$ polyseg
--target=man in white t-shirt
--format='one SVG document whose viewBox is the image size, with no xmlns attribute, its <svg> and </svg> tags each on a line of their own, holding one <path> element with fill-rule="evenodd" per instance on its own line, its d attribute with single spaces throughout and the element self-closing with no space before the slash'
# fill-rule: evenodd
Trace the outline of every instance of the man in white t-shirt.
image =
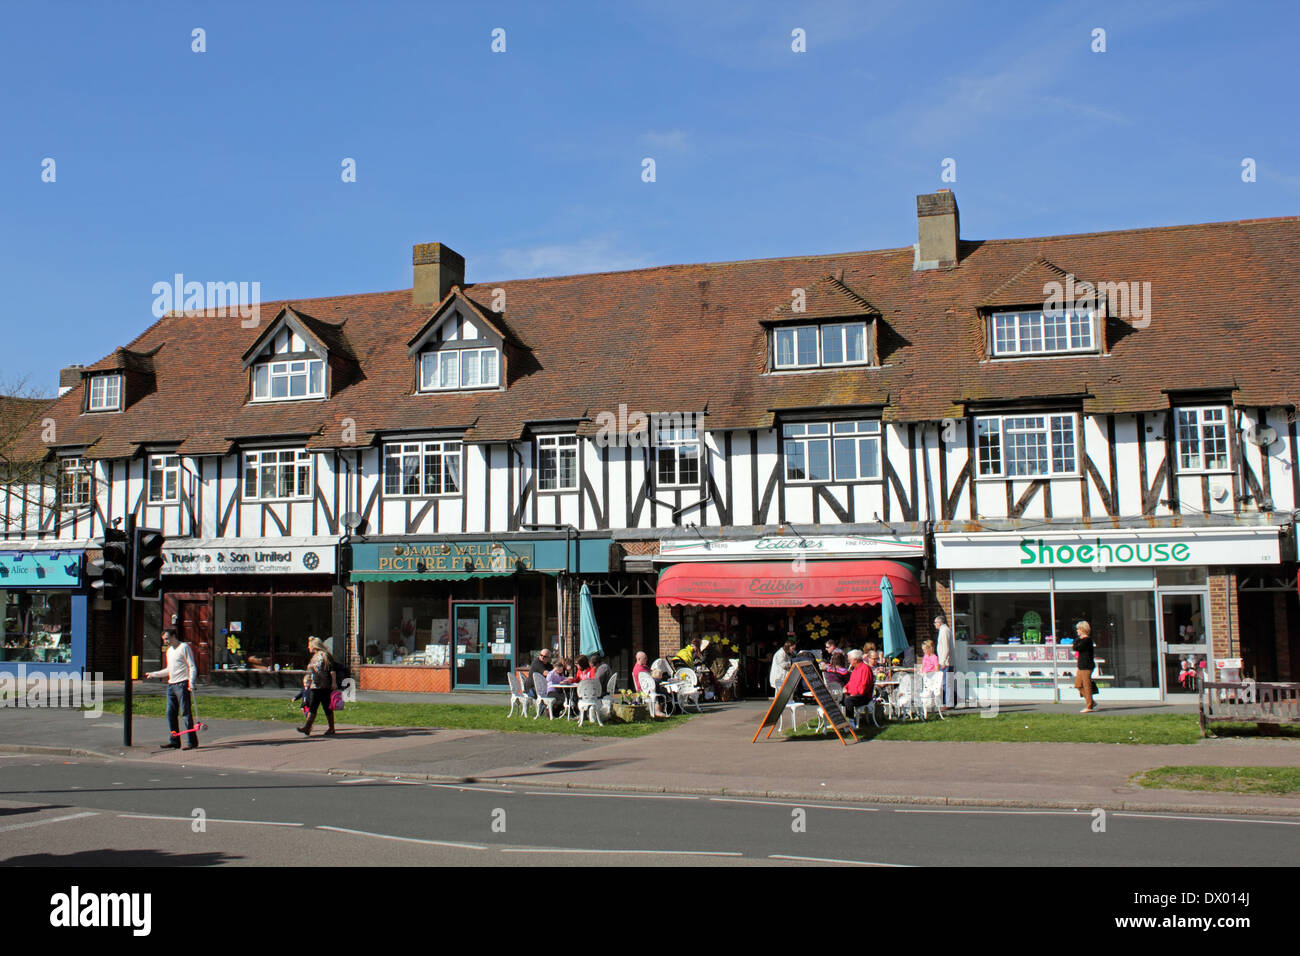
<svg viewBox="0 0 1300 956">
<path fill-rule="evenodd" d="M 938 632 L 936 644 L 936 652 L 939 660 L 940 670 L 944 675 L 944 707 L 955 707 L 955 697 L 954 666 L 955 646 L 951 627 L 947 623 L 945 615 L 941 612 L 934 619 L 934 625 Z"/>
<path fill-rule="evenodd" d="M 145 679 L 166 677 L 168 681 L 167 718 L 172 735 L 169 741 L 164 744 L 164 748 L 181 748 L 181 738 L 185 739 L 184 749 L 198 748 L 197 732 L 194 728 L 192 704 L 192 688 L 197 670 L 192 652 L 188 644 L 180 641 L 175 628 L 169 627 L 163 631 L 168 647 L 166 668 L 145 674 Z M 182 711 L 185 717 L 187 733 L 179 734 L 178 717 Z"/>
</svg>

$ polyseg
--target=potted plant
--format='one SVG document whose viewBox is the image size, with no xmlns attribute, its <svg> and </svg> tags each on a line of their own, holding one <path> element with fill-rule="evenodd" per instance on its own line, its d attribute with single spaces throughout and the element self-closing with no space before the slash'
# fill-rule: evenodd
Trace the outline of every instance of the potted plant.
<svg viewBox="0 0 1300 956">
<path fill-rule="evenodd" d="M 650 719 L 650 712 L 648 704 L 643 694 L 628 690 L 617 691 L 611 705 L 611 712 L 618 721 L 628 723 L 646 721 Z"/>
</svg>

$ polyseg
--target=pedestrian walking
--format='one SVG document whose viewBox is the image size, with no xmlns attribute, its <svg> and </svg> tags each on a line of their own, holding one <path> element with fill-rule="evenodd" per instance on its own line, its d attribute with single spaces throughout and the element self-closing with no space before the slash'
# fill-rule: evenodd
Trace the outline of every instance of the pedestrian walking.
<svg viewBox="0 0 1300 956">
<path fill-rule="evenodd" d="M 1076 624 L 1076 638 L 1074 642 L 1074 648 L 1077 653 L 1077 658 L 1074 685 L 1085 700 L 1085 706 L 1081 713 L 1091 713 L 1095 710 L 1093 696 L 1096 689 L 1091 677 L 1095 664 L 1095 650 L 1089 622 L 1081 621 Z"/>
<path fill-rule="evenodd" d="M 308 638 L 308 647 L 312 654 L 304 679 L 304 688 L 307 692 L 310 711 L 304 726 L 296 728 L 301 733 L 308 737 L 319 708 L 323 707 L 328 724 L 328 729 L 324 735 L 335 735 L 334 709 L 331 702 L 336 664 L 321 640 L 315 636 Z"/>
<path fill-rule="evenodd" d="M 955 645 L 952 631 L 943 612 L 939 612 L 934 619 L 934 626 L 937 631 L 937 655 L 940 669 L 944 676 L 943 680 L 944 684 L 943 706 L 950 708 L 955 706 L 955 690 L 954 667 Z"/>
<path fill-rule="evenodd" d="M 164 744 L 164 748 L 177 749 L 182 747 L 181 738 L 185 739 L 184 749 L 194 749 L 199 746 L 198 735 L 194 720 L 192 690 L 197 671 L 192 651 L 187 643 L 180 641 L 175 627 L 167 627 L 163 632 L 167 647 L 167 668 L 145 674 L 145 680 L 153 678 L 167 678 L 168 682 L 166 716 L 171 733 L 170 739 Z M 181 733 L 178 724 L 178 717 L 183 713 L 187 732 Z"/>
</svg>

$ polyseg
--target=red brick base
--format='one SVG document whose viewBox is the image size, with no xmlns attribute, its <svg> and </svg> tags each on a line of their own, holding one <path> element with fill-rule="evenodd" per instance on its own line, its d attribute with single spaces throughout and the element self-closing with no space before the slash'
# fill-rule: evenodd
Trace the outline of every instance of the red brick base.
<svg viewBox="0 0 1300 956">
<path fill-rule="evenodd" d="M 373 690 L 411 692 L 451 692 L 451 667 L 363 665 L 359 669 L 358 687 L 362 690 Z"/>
</svg>

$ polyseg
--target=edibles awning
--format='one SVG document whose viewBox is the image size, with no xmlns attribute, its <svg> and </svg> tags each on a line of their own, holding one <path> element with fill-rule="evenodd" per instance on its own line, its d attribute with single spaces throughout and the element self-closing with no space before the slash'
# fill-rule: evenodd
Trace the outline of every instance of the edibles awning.
<svg viewBox="0 0 1300 956">
<path fill-rule="evenodd" d="M 890 578 L 896 601 L 901 604 L 922 604 L 921 589 L 915 570 L 904 564 L 882 560 L 851 561 L 753 562 L 722 562 L 671 565 L 659 578 L 655 601 L 660 605 L 790 607 L 881 604 L 880 582 L 882 577 Z"/>
</svg>

